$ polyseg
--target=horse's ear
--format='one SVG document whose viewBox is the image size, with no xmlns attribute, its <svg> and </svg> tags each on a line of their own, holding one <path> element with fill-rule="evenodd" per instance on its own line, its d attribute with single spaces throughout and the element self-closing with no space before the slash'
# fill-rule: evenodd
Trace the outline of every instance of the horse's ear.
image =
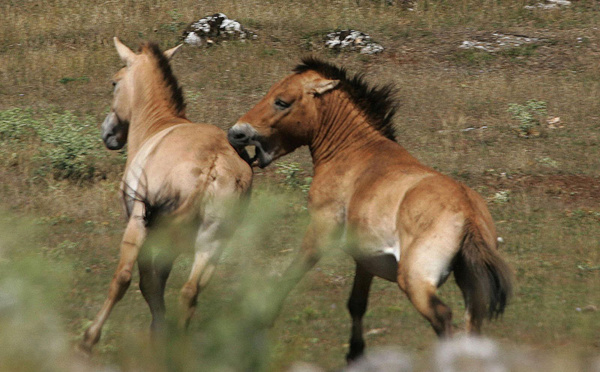
<svg viewBox="0 0 600 372">
<path fill-rule="evenodd" d="M 114 37 L 114 43 L 118 53 L 122 61 L 128 65 L 130 65 L 133 61 L 136 55 L 134 52 L 125 45 L 116 37 Z"/>
<path fill-rule="evenodd" d="M 321 78 L 317 78 L 309 82 L 305 87 L 306 93 L 314 95 L 321 95 L 337 87 L 339 80 L 333 80 Z"/>
<path fill-rule="evenodd" d="M 171 60 L 173 57 L 180 49 L 183 45 L 184 44 L 180 44 L 175 47 L 170 49 L 163 52 L 164 56 L 168 59 Z"/>
</svg>

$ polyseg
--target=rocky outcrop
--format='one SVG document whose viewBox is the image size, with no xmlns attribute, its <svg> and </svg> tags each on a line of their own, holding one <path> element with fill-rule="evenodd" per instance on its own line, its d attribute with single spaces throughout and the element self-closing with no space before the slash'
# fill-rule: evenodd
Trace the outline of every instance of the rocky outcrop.
<svg viewBox="0 0 600 372">
<path fill-rule="evenodd" d="M 195 46 L 210 46 L 224 40 L 240 40 L 242 41 L 256 39 L 257 35 L 253 32 L 244 28 L 238 21 L 228 18 L 224 13 L 218 13 L 203 18 L 190 24 L 183 32 L 183 42 Z"/>
</svg>

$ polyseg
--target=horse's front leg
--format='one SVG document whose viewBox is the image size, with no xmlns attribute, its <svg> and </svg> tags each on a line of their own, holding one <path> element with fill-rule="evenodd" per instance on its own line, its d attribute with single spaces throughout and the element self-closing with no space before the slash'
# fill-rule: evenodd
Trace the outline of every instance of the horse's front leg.
<svg viewBox="0 0 600 372">
<path fill-rule="evenodd" d="M 285 299 L 291 291 L 309 270 L 313 268 L 318 262 L 321 257 L 322 251 L 331 241 L 336 225 L 331 223 L 332 219 L 314 218 L 313 216 L 305 235 L 299 252 L 292 262 L 280 278 L 276 280 L 270 292 L 270 296 L 265 303 L 269 306 L 266 310 L 263 320 L 265 325 L 271 326 L 282 309 Z"/>
<path fill-rule="evenodd" d="M 349 343 L 350 347 L 346 358 L 349 363 L 357 359 L 363 355 L 365 344 L 363 336 L 363 331 L 362 320 L 367 308 L 369 292 L 373 277 L 373 275 L 365 269 L 357 262 L 353 286 L 350 297 L 347 304 L 352 320 L 352 328 L 350 341 Z"/>
<path fill-rule="evenodd" d="M 109 293 L 101 309 L 96 316 L 89 328 L 85 331 L 83 339 L 80 345 L 80 349 L 87 353 L 91 352 L 92 347 L 99 341 L 101 334 L 101 330 L 105 322 L 116 303 L 122 298 L 129 286 L 131 281 L 133 267 L 136 261 L 140 249 L 145 239 L 147 233 L 141 213 L 137 213 L 132 215 L 129 221 L 122 240 L 120 250 L 120 257 L 118 265 L 109 287 Z"/>
</svg>

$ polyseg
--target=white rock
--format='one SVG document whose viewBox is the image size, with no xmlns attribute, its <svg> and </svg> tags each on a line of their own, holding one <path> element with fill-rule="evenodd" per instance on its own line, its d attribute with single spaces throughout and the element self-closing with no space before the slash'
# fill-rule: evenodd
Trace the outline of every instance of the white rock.
<svg viewBox="0 0 600 372">
<path fill-rule="evenodd" d="M 190 32 L 185 38 L 184 41 L 185 43 L 196 46 L 201 46 L 203 43 L 201 38 L 194 32 Z"/>
<path fill-rule="evenodd" d="M 354 51 L 358 51 L 362 54 L 375 54 L 380 53 L 384 50 L 383 46 L 372 41 L 369 35 L 357 30 L 343 30 L 341 31 L 334 32 L 327 34 L 325 41 L 325 46 L 331 49 L 344 49 Z"/>
<path fill-rule="evenodd" d="M 492 53 L 497 52 L 504 49 L 518 47 L 525 44 L 536 43 L 542 40 L 541 39 L 514 35 L 506 35 L 498 33 L 493 33 L 491 36 L 493 40 L 491 41 L 471 41 L 469 40 L 463 41 L 459 48 L 464 49 L 476 49 Z"/>
<path fill-rule="evenodd" d="M 256 39 L 257 35 L 252 32 L 247 30 L 237 21 L 230 19 L 223 13 L 217 13 L 213 15 L 205 17 L 189 25 L 183 34 L 184 42 L 194 46 L 208 45 L 213 44 L 220 39 L 234 39 L 245 40 L 249 38 Z"/>
<path fill-rule="evenodd" d="M 537 9 L 549 10 L 550 9 L 556 9 L 562 7 L 567 7 L 571 5 L 571 1 L 565 0 L 546 0 L 545 3 L 538 3 L 534 5 L 528 5 L 523 8 L 530 10 Z"/>
</svg>

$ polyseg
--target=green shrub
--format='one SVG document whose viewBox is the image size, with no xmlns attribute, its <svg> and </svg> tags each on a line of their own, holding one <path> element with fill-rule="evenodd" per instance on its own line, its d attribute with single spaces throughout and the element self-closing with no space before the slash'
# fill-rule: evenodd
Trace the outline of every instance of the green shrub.
<svg viewBox="0 0 600 372">
<path fill-rule="evenodd" d="M 30 135 L 34 132 L 34 128 L 40 124 L 33 118 L 31 110 L 24 110 L 17 108 L 12 108 L 4 111 L 0 111 L 0 141 L 17 140 L 22 139 L 28 135 Z"/>
<path fill-rule="evenodd" d="M 539 127 L 541 120 L 547 115 L 546 106 L 546 102 L 533 99 L 528 101 L 523 105 L 514 103 L 510 103 L 507 111 L 512 114 L 513 119 L 517 120 L 520 124 L 517 131 L 521 137 L 537 137 L 540 133 L 537 127 Z"/>
<path fill-rule="evenodd" d="M 31 161 L 35 176 L 44 176 L 50 175 L 57 179 L 67 179 L 75 181 L 91 179 L 99 174 L 107 172 L 108 167 L 113 166 L 108 161 L 108 154 L 102 143 L 95 119 L 90 116 L 79 116 L 70 111 L 58 112 L 48 110 L 35 112 L 18 108 L 13 108 L 0 111 L 0 142 L 4 146 L 9 146 L 24 149 L 26 144 L 36 149 L 27 161 Z M 124 155 L 119 162 L 124 162 Z M 9 156 L 13 152 L 5 152 Z"/>
<path fill-rule="evenodd" d="M 40 148 L 38 157 L 43 163 L 40 168 L 42 174 L 50 172 L 57 178 L 79 180 L 92 178 L 95 174 L 99 161 L 106 158 L 106 152 L 103 148 L 98 131 L 95 126 L 95 120 L 89 116 L 80 118 L 71 112 L 67 111 L 63 113 L 49 113 L 44 116 L 43 124 L 38 127 L 37 133 L 43 143 Z"/>
</svg>

